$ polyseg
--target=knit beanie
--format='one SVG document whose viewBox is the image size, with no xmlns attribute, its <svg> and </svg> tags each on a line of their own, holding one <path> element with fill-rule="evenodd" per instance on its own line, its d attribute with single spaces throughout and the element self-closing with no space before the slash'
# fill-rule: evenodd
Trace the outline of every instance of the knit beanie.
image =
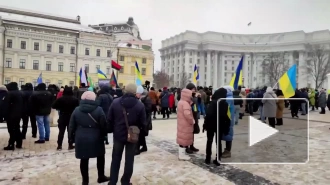
<svg viewBox="0 0 330 185">
<path fill-rule="evenodd" d="M 87 91 L 83 93 L 81 97 L 81 100 L 90 100 L 95 101 L 96 98 L 96 94 L 93 92 L 91 91 Z"/>
<path fill-rule="evenodd" d="M 144 91 L 143 87 L 140 85 L 138 86 L 137 87 L 136 94 L 142 94 Z"/>
<path fill-rule="evenodd" d="M 195 89 L 196 89 L 196 86 L 192 83 L 188 83 L 186 86 L 186 88 L 190 90 Z"/>
</svg>

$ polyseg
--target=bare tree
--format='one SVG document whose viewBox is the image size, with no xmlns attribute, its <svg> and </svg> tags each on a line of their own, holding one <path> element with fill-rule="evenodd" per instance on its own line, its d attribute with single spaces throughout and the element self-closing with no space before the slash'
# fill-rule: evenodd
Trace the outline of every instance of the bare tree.
<svg viewBox="0 0 330 185">
<path fill-rule="evenodd" d="M 263 61 L 261 66 L 263 70 L 262 69 L 262 74 L 268 78 L 270 85 L 275 85 L 281 76 L 289 69 L 289 65 L 285 60 L 285 52 L 276 52 L 274 53 L 270 53 Z"/>
<path fill-rule="evenodd" d="M 309 44 L 306 46 L 307 52 L 306 66 L 302 66 L 307 70 L 307 74 L 309 74 L 313 79 L 315 83 L 315 87 L 316 89 L 320 88 L 323 83 L 327 77 L 327 74 L 330 73 L 330 62 L 329 51 L 325 50 L 324 46 L 318 45 L 311 45 Z"/>
<path fill-rule="evenodd" d="M 184 69 L 184 67 L 182 71 L 180 74 L 179 87 L 181 88 L 185 88 L 185 86 L 189 83 L 189 79 L 187 74 Z"/>
<path fill-rule="evenodd" d="M 156 71 L 153 75 L 154 82 L 156 86 L 156 88 L 168 87 L 170 84 L 170 78 L 168 74 L 163 71 Z"/>
</svg>

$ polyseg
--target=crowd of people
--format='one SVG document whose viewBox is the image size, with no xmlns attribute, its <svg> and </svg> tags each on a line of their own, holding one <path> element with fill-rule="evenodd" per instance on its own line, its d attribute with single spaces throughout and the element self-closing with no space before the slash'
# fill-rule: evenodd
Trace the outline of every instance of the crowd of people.
<svg viewBox="0 0 330 185">
<path fill-rule="evenodd" d="M 194 135 L 206 131 L 207 138 L 205 163 L 210 165 L 212 156 L 212 144 L 218 133 L 220 139 L 215 141 L 219 146 L 213 162 L 216 166 L 221 165 L 217 159 L 230 158 L 235 124 L 236 126 L 246 113 L 252 115 L 259 110 L 260 120 L 266 123 L 266 117 L 268 120 L 268 124 L 273 127 L 283 125 L 283 112 L 285 107 L 290 107 L 292 117 L 298 117 L 298 110 L 303 115 L 308 114 L 307 100 L 313 110 L 320 108 L 323 115 L 327 104 L 330 110 L 330 94 L 327 102 L 325 90 L 299 89 L 292 98 L 303 98 L 307 101 L 290 99 L 275 99 L 284 97 L 282 91 L 267 87 L 252 89 L 241 87 L 235 90 L 228 85 L 213 91 L 212 87 L 206 88 L 196 86 L 192 83 L 188 83 L 184 89 L 164 87 L 158 90 L 133 84 L 128 84 L 122 90 L 114 84 L 97 88 L 87 87 L 82 83 L 80 88 L 67 86 L 59 88 L 55 85 L 46 86 L 43 82 L 34 87 L 29 83 L 25 84 L 20 91 L 16 81 L 0 87 L 0 122 L 6 122 L 9 135 L 8 145 L 3 150 L 13 150 L 22 148 L 27 133 L 28 123 L 31 122 L 32 134 L 33 139 L 39 137 L 34 144 L 43 144 L 50 140 L 50 121 L 54 112 L 58 111 L 58 127 L 57 150 L 61 150 L 65 132 L 68 131 L 68 150 L 75 149 L 75 157 L 80 160 L 80 169 L 82 177 L 82 185 L 89 184 L 88 162 L 90 158 L 97 158 L 98 182 L 100 183 L 109 181 L 110 185 L 117 183 L 122 156 L 125 148 L 125 166 L 124 173 L 120 181 L 124 185 L 129 184 L 132 176 L 135 156 L 148 151 L 146 139 L 152 129 L 152 119 L 157 119 L 156 115 L 161 114 L 164 120 L 170 118 L 170 114 L 177 114 L 177 141 L 179 153 L 177 157 L 181 160 L 190 160 L 189 154 L 200 151 L 194 145 Z M 110 170 L 110 177 L 105 176 L 104 168 L 105 164 L 105 145 L 109 144 L 108 133 L 113 133 L 113 143 L 112 158 Z M 201 116 L 205 118 L 202 128 L 198 127 Z M 223 152 L 221 141 L 225 141 L 225 146 Z"/>
</svg>

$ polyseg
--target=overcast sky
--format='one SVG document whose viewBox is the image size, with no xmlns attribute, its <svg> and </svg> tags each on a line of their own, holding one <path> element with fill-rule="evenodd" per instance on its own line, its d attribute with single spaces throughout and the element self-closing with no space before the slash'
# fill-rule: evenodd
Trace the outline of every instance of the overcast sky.
<svg viewBox="0 0 330 185">
<path fill-rule="evenodd" d="M 82 24 L 95 24 L 107 22 L 122 22 L 127 21 L 129 16 L 134 17 L 134 22 L 138 25 L 142 39 L 153 39 L 153 48 L 155 55 L 155 68 L 160 70 L 160 55 L 158 50 L 161 46 L 161 40 L 165 39 L 185 31 L 189 30 L 201 32 L 212 31 L 228 33 L 244 33 L 248 34 L 269 33 L 284 32 L 302 30 L 308 32 L 318 30 L 330 29 L 330 0 L 55 0 L 0 0 L 0 5 L 34 10 L 59 15 L 72 17 L 81 16 Z M 247 26 L 248 22 L 252 22 L 252 26 Z"/>
</svg>

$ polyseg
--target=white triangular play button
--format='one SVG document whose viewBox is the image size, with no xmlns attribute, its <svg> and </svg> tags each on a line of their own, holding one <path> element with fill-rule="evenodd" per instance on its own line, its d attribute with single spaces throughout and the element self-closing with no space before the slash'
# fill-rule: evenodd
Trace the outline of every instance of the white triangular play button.
<svg viewBox="0 0 330 185">
<path fill-rule="evenodd" d="M 249 116 L 249 146 L 252 146 L 257 143 L 269 137 L 278 132 L 279 131 L 275 129 L 262 122 L 251 116 Z"/>
</svg>

